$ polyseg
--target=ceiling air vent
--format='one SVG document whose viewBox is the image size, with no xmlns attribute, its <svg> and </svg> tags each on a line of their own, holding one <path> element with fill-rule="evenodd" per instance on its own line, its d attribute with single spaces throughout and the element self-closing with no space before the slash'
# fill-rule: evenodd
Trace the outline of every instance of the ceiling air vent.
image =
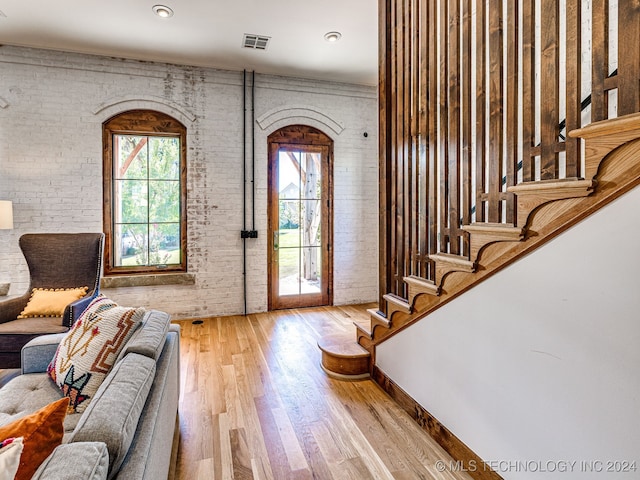
<svg viewBox="0 0 640 480">
<path fill-rule="evenodd" d="M 249 48 L 259 50 L 266 50 L 270 39 L 270 37 L 252 34 L 244 34 L 243 43 L 243 48 Z"/>
</svg>

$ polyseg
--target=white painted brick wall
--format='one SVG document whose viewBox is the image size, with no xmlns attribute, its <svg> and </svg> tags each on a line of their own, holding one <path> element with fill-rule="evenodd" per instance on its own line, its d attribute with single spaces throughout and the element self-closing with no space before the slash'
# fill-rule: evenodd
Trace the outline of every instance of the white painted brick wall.
<svg viewBox="0 0 640 480">
<path fill-rule="evenodd" d="M 12 281 L 11 295 L 25 291 L 29 276 L 17 243 L 21 233 L 102 231 L 101 123 L 119 111 L 135 108 L 156 108 L 174 115 L 188 127 L 188 270 L 196 275 L 196 285 L 105 289 L 104 293 L 124 305 L 139 305 L 168 311 L 176 318 L 243 313 L 242 241 L 239 235 L 242 225 L 242 72 L 237 72 L 145 62 L 16 47 L 2 46 L 0 50 L 0 199 L 14 200 L 15 229 L 0 232 L 0 281 Z M 303 123 L 318 127 L 334 139 L 334 304 L 376 301 L 378 255 L 377 101 L 375 88 L 370 87 L 256 74 L 255 118 L 259 118 L 271 110 L 306 105 L 344 127 L 340 134 L 330 131 L 315 119 L 294 116 L 262 128 L 256 124 L 255 154 L 256 226 L 260 238 L 247 241 L 248 312 L 267 310 L 267 136 L 282 125 Z M 173 114 L 177 108 L 185 115 Z"/>
</svg>

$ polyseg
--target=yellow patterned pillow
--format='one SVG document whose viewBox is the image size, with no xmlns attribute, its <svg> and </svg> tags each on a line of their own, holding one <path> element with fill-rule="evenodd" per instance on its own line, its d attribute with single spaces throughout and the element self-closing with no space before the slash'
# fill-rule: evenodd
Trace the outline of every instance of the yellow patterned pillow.
<svg viewBox="0 0 640 480">
<path fill-rule="evenodd" d="M 80 288 L 58 289 L 50 289 L 34 288 L 30 300 L 24 309 L 17 318 L 44 317 L 61 317 L 67 305 L 85 296 L 89 287 L 78 287 Z"/>
<path fill-rule="evenodd" d="M 121 306 L 100 294 L 90 304 L 61 341 L 47 371 L 52 380 L 58 385 L 64 395 L 70 398 L 69 412 L 83 412 L 97 391 L 100 385 L 109 372 L 120 352 L 139 325 L 145 313 L 145 308 L 133 308 Z"/>
</svg>

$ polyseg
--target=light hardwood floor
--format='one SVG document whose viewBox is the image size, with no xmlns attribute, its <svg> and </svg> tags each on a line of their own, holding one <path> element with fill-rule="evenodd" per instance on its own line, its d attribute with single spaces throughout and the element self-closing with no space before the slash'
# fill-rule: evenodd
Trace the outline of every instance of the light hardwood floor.
<svg viewBox="0 0 640 480">
<path fill-rule="evenodd" d="M 198 326 L 189 321 L 176 322 L 181 325 L 181 392 L 179 414 L 181 435 L 175 477 L 183 480 L 244 479 L 469 479 L 466 474 L 436 467 L 437 460 L 444 460 L 446 467 L 455 462 L 372 381 L 346 382 L 329 378 L 320 368 L 320 352 L 316 345 L 318 338 L 328 332 L 353 331 L 352 321 L 367 321 L 366 309 L 372 305 L 302 309 L 208 319 Z"/>
</svg>

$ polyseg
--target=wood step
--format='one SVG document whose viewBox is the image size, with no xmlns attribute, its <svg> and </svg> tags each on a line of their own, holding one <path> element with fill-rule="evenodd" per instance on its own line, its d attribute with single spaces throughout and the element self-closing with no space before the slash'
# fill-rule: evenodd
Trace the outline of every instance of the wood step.
<svg viewBox="0 0 640 480">
<path fill-rule="evenodd" d="M 318 341 L 318 346 L 322 353 L 321 365 L 324 371 L 330 376 L 344 380 L 357 380 L 369 377 L 369 373 L 370 353 L 355 342 L 353 334 L 336 334 L 323 337 Z M 358 324 L 356 328 L 361 328 Z"/>
<path fill-rule="evenodd" d="M 475 270 L 475 264 L 465 257 L 457 255 L 443 253 L 439 253 L 428 256 L 430 259 L 435 261 L 436 265 L 436 273 L 434 283 L 441 287 L 442 285 L 442 281 L 447 274 L 453 272 L 460 272 L 473 273 Z"/>
<path fill-rule="evenodd" d="M 368 340 L 372 340 L 373 338 L 373 328 L 368 328 L 364 325 L 356 324 L 356 334 L 357 342 L 360 343 L 360 338 L 364 338 Z M 390 324 L 387 321 L 387 328 L 388 330 Z M 383 318 L 385 317 L 380 317 Z"/>
<path fill-rule="evenodd" d="M 588 180 L 577 178 L 569 178 L 560 180 L 550 180 L 530 182 L 525 182 L 507 188 L 508 192 L 516 194 L 517 214 L 517 226 L 523 228 L 530 223 L 530 218 L 532 213 L 541 206 L 547 203 L 559 200 L 584 197 L 591 195 L 595 189 L 597 182 L 594 180 Z"/>
<path fill-rule="evenodd" d="M 573 138 L 582 138 L 585 142 L 585 178 L 590 181 L 597 175 L 602 160 L 614 150 L 622 145 L 640 137 L 640 113 L 634 113 L 613 119 L 609 119 L 592 123 L 584 127 L 569 132 L 569 136 Z"/>
<path fill-rule="evenodd" d="M 391 309 L 395 311 L 402 311 L 406 313 L 411 313 L 411 307 L 409 303 L 403 298 L 394 294 L 391 293 L 383 295 L 383 299 L 385 299 L 389 305 L 387 311 Z"/>
<path fill-rule="evenodd" d="M 480 253 L 483 247 L 495 242 L 508 241 L 520 241 L 524 239 L 524 235 L 525 229 L 522 227 L 518 227 L 512 224 L 492 223 L 472 223 L 474 224 L 462 226 L 462 229 L 470 233 L 470 260 L 476 264 Z"/>
<path fill-rule="evenodd" d="M 370 330 L 372 333 L 376 326 L 381 326 L 385 328 L 391 328 L 391 322 L 383 313 L 376 309 L 368 309 L 367 311 L 371 317 L 370 326 Z M 361 325 L 356 325 L 364 331 L 367 329 Z"/>
<path fill-rule="evenodd" d="M 404 282 L 408 285 L 409 293 L 409 303 L 413 304 L 413 299 L 419 294 L 423 293 L 435 296 L 437 296 L 440 294 L 440 290 L 439 286 L 432 281 L 428 279 L 412 275 L 403 278 Z"/>
</svg>

